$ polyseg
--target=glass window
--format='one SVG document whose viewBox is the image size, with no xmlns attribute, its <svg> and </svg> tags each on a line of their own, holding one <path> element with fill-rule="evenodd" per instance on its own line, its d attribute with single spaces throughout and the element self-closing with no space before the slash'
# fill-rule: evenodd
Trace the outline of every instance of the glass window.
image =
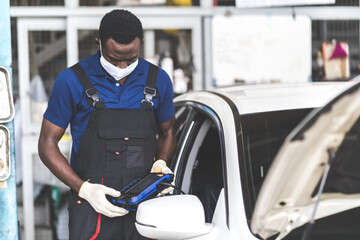
<svg viewBox="0 0 360 240">
<path fill-rule="evenodd" d="M 51 95 L 52 87 L 59 72 L 66 68 L 66 61 L 67 57 L 66 52 L 66 31 L 29 31 L 29 44 L 30 82 L 31 115 L 32 122 L 39 123 L 42 121 L 42 116 L 47 106 L 48 97 Z"/>
<path fill-rule="evenodd" d="M 196 115 L 193 110 L 193 107 L 187 106 L 176 106 L 175 111 L 175 115 L 176 121 L 175 126 L 175 130 L 177 138 L 177 152 L 175 152 L 174 157 L 172 162 L 172 166 L 174 169 L 177 164 L 179 168 L 183 168 L 187 163 L 187 159 L 189 154 L 189 150 L 193 144 L 194 138 L 194 134 L 196 134 L 198 127 L 199 121 L 195 121 Z M 179 179 L 180 177 L 178 174 L 177 176 Z"/>
<path fill-rule="evenodd" d="M 178 180 L 177 185 L 181 187 L 183 191 L 197 196 L 201 201 L 205 211 L 205 221 L 211 222 L 219 194 L 224 185 L 223 178 L 223 171 L 222 162 L 223 158 L 219 130 L 213 119 L 205 113 L 203 109 L 182 106 L 176 108 L 176 133 L 179 141 L 175 161 L 178 161 L 179 169 L 176 174 Z"/>
<path fill-rule="evenodd" d="M 190 139 L 189 134 L 193 128 L 193 124 L 194 124 L 192 112 L 192 107 L 188 106 L 181 106 L 179 105 L 175 107 L 175 116 L 176 120 L 175 125 L 175 131 L 177 139 L 177 150 L 174 155 L 173 159 L 171 162 L 171 168 L 174 169 L 177 167 L 182 168 L 186 163 L 186 158 L 188 154 L 186 150 L 186 148 L 190 143 Z M 180 177 L 177 173 L 177 178 L 180 179 Z"/>
<path fill-rule="evenodd" d="M 95 54 L 98 49 L 97 44 L 95 40 L 96 37 L 98 37 L 98 30 L 78 30 L 78 46 L 79 56 L 79 60 L 83 59 L 89 56 Z"/>
<path fill-rule="evenodd" d="M 211 222 L 215 209 L 219 194 L 221 190 L 224 186 L 223 177 L 222 156 L 220 139 L 218 130 L 213 121 L 210 126 L 206 133 L 205 138 L 203 139 L 198 151 L 193 169 L 191 181 L 191 193 L 199 197 L 200 201 L 201 201 L 205 211 L 205 218 L 206 222 Z"/>
<path fill-rule="evenodd" d="M 116 6 L 118 1 L 116 0 L 79 0 L 79 5 L 82 6 Z"/>
<path fill-rule="evenodd" d="M 175 127 L 177 139 L 179 141 L 181 135 L 185 125 L 187 117 L 188 117 L 190 111 L 190 107 L 183 106 L 181 107 L 177 107 L 176 109 L 175 116 L 176 120 Z"/>
<path fill-rule="evenodd" d="M 240 164 L 244 166 L 246 170 L 246 175 L 242 177 L 242 182 L 246 182 L 248 191 L 251 211 L 251 214 L 260 189 L 269 168 L 276 154 L 287 136 L 305 116 L 309 113 L 310 109 L 297 109 L 299 110 L 278 111 L 253 114 L 242 116 L 241 121 L 243 132 L 243 139 L 245 160 L 242 164 L 240 158 Z M 237 136 L 241 136 L 240 132 Z"/>
<path fill-rule="evenodd" d="M 10 6 L 23 6 L 21 7 L 30 6 L 64 6 L 64 0 L 24 0 L 11 0 L 10 2 Z"/>
<path fill-rule="evenodd" d="M 123 6 L 123 7 L 127 6 L 131 7 L 140 6 L 198 6 L 199 4 L 199 0 L 176 1 L 173 0 L 79 0 L 80 7 L 81 6 Z M 233 0 L 219 0 L 219 2 L 236 2 Z"/>
</svg>

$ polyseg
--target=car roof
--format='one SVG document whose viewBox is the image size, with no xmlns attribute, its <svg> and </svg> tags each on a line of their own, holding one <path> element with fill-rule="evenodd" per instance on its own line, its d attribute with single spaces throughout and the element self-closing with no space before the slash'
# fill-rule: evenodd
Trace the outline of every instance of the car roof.
<svg viewBox="0 0 360 240">
<path fill-rule="evenodd" d="M 201 103 L 210 107 L 215 104 L 224 104 L 221 98 L 226 98 L 231 100 L 238 109 L 241 115 L 253 113 L 297 109 L 315 108 L 323 106 L 336 96 L 356 83 L 352 82 L 318 82 L 310 83 L 296 83 L 268 84 L 246 85 L 235 86 L 220 88 L 199 92 L 193 92 L 184 94 L 176 98 L 174 102 L 185 101 L 192 101 Z"/>
</svg>

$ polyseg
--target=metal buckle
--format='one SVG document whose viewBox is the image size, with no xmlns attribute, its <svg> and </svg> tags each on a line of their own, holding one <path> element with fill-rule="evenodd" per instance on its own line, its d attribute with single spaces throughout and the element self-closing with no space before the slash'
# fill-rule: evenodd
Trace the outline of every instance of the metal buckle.
<svg viewBox="0 0 360 240">
<path fill-rule="evenodd" d="M 147 95 L 152 95 L 150 96 L 155 97 L 157 92 L 156 88 L 152 88 L 145 86 L 144 90 L 143 91 L 144 94 Z M 148 92 L 149 91 L 151 92 Z"/>
<path fill-rule="evenodd" d="M 91 98 L 93 101 L 92 105 L 94 106 L 92 107 L 95 107 L 97 103 L 101 101 L 100 97 L 99 96 L 98 92 L 96 88 L 92 88 L 85 90 L 85 92 L 88 98 Z"/>
<path fill-rule="evenodd" d="M 92 98 L 93 95 L 97 93 L 97 90 L 95 88 L 92 88 L 85 90 L 85 92 L 87 96 L 87 97 Z"/>
<path fill-rule="evenodd" d="M 145 86 L 144 90 L 143 91 L 144 95 L 145 93 L 145 97 L 146 98 L 142 99 L 141 103 L 147 102 L 145 103 L 150 103 L 152 107 L 154 105 L 152 101 L 152 98 L 156 96 L 157 91 L 156 88 L 152 88 Z"/>
<path fill-rule="evenodd" d="M 154 104 L 151 99 L 149 99 L 145 97 L 145 99 L 143 99 L 142 98 L 141 103 L 147 102 L 145 103 L 150 103 L 152 107 Z"/>
<path fill-rule="evenodd" d="M 97 93 L 95 95 L 94 94 L 92 98 L 93 100 L 93 104 L 92 104 L 95 108 L 96 106 L 96 105 L 99 101 L 100 103 L 100 99 Z"/>
</svg>

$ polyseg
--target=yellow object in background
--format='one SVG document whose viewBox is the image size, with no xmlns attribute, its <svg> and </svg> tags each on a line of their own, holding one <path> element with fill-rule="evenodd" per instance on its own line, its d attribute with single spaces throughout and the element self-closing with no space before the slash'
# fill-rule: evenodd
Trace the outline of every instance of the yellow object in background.
<svg viewBox="0 0 360 240">
<path fill-rule="evenodd" d="M 70 134 L 66 133 L 65 133 L 60 140 L 61 141 L 71 141 L 71 137 Z"/>
<path fill-rule="evenodd" d="M 166 3 L 166 5 L 171 6 L 192 6 L 192 0 L 167 0 Z"/>
<path fill-rule="evenodd" d="M 163 31 L 166 33 L 171 35 L 177 37 L 178 35 L 179 30 L 177 29 L 164 29 Z"/>
</svg>

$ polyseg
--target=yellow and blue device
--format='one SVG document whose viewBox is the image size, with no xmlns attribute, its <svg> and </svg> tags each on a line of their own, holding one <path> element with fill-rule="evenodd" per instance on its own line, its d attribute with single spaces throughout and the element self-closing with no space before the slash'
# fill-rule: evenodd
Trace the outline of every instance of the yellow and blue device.
<svg viewBox="0 0 360 240">
<path fill-rule="evenodd" d="M 170 186 L 174 178 L 174 174 L 151 173 L 136 179 L 121 190 L 121 196 L 116 198 L 107 195 L 108 200 L 113 204 L 131 211 L 136 211 L 137 207 L 141 202 L 145 200 L 150 199 L 158 195 L 161 191 Z"/>
</svg>

